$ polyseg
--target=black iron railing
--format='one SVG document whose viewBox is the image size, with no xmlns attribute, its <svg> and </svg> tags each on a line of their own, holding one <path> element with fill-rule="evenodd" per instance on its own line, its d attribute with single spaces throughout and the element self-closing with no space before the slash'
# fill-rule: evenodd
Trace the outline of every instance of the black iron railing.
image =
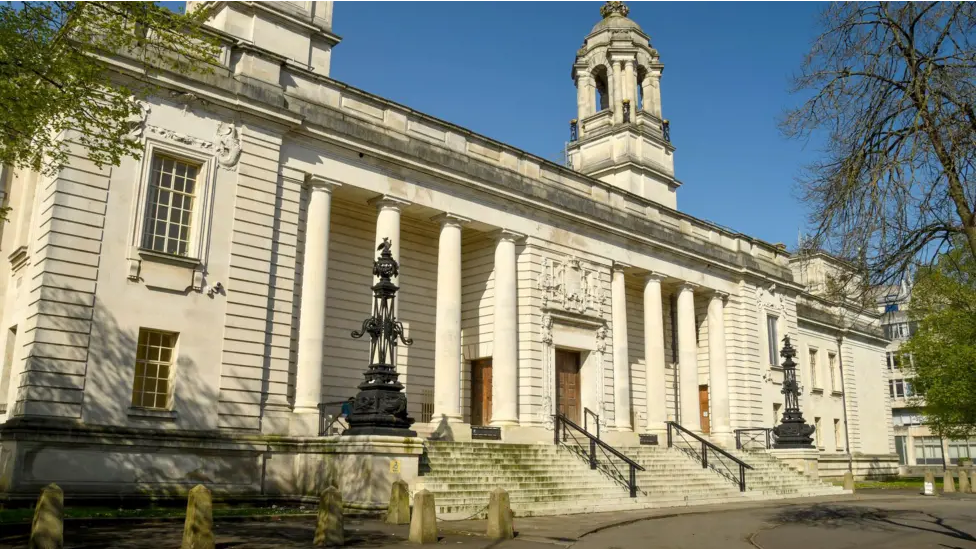
<svg viewBox="0 0 976 549">
<path fill-rule="evenodd" d="M 668 424 L 667 439 L 669 448 L 674 447 L 684 452 L 702 464 L 702 468 L 711 468 L 721 475 L 738 484 L 740 491 L 746 491 L 746 484 L 745 469 L 754 469 L 741 460 L 733 456 L 705 439 L 670 420 Z"/>
<path fill-rule="evenodd" d="M 588 408 L 584 408 L 584 430 L 589 431 L 588 420 L 591 415 L 594 419 L 594 421 L 596 428 L 596 436 L 598 440 L 600 437 L 600 416 Z"/>
<path fill-rule="evenodd" d="M 745 428 L 735 430 L 736 448 L 740 450 L 761 447 L 767 449 L 771 448 L 771 438 L 772 428 Z"/>
<path fill-rule="evenodd" d="M 571 450 L 587 458 L 591 469 L 599 469 L 601 464 L 598 458 L 597 447 L 601 450 L 604 460 L 602 470 L 616 481 L 622 484 L 628 489 L 630 497 L 636 497 L 638 492 L 636 477 L 636 470 L 645 471 L 643 467 L 614 448 L 601 440 L 561 414 L 555 414 L 554 419 L 554 442 L 557 446 L 561 443 L 568 445 L 569 439 L 573 440 L 575 447 L 570 447 Z M 625 478 L 618 467 L 612 460 L 611 455 L 626 464 L 629 468 L 629 475 Z M 588 439 L 588 452 L 585 448 L 585 439 Z M 583 437 L 582 441 L 575 433 L 580 433 Z"/>
<path fill-rule="evenodd" d="M 348 427 L 348 423 L 342 409 L 343 404 L 349 403 L 351 409 L 351 404 L 348 400 L 323 403 L 319 404 L 319 408 L 320 420 L 319 424 L 321 427 L 320 436 L 341 435 Z"/>
</svg>

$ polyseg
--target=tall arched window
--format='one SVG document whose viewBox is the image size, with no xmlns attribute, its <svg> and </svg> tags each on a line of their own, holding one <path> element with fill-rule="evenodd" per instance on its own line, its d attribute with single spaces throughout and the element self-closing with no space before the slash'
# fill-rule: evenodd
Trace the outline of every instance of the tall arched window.
<svg viewBox="0 0 976 549">
<path fill-rule="evenodd" d="M 592 74 L 596 90 L 596 106 L 595 111 L 598 112 L 609 108 L 610 104 L 610 100 L 607 73 L 606 67 L 602 65 L 595 68 Z"/>
</svg>

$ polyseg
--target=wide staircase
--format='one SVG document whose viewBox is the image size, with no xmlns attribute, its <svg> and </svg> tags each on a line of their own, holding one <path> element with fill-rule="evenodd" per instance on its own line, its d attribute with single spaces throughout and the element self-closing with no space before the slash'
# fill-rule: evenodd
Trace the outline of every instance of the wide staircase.
<svg viewBox="0 0 976 549">
<path fill-rule="evenodd" d="M 517 516 L 539 516 L 686 506 L 757 500 L 844 494 L 842 489 L 803 475 L 764 453 L 726 450 L 728 454 L 752 468 L 745 470 L 745 491 L 740 490 L 739 464 L 714 450 L 708 451 L 708 467 L 703 467 L 699 456 L 690 446 L 683 448 L 676 440 L 675 446 L 632 446 L 613 449 L 587 438 L 595 438 L 579 429 L 559 444 L 505 444 L 494 442 L 427 442 L 425 457 L 421 463 L 421 475 L 412 487 L 412 492 L 426 489 L 434 494 L 439 519 L 456 519 L 485 516 L 490 491 L 500 486 L 509 493 L 513 513 Z M 636 486 L 631 497 L 631 477 Z"/>
</svg>

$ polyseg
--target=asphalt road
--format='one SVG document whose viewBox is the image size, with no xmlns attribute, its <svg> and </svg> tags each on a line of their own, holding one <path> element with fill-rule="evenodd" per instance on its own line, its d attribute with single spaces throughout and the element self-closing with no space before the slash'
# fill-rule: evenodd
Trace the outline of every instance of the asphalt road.
<svg viewBox="0 0 976 549">
<path fill-rule="evenodd" d="M 916 496 L 893 501 L 823 503 L 810 505 L 796 505 L 737 511 L 726 511 L 653 519 L 604 530 L 584 537 L 571 547 L 575 549 L 742 549 L 883 548 L 890 549 L 953 548 L 976 549 L 976 499 L 925 498 Z"/>
</svg>

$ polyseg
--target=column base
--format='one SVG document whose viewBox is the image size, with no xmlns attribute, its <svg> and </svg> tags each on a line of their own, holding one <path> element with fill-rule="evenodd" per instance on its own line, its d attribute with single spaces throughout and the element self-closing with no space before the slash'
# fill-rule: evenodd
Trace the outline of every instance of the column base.
<svg viewBox="0 0 976 549">
<path fill-rule="evenodd" d="M 519 426 L 519 421 L 516 419 L 499 419 L 497 420 L 493 419 L 489 422 L 489 426 L 494 427 L 512 427 Z"/>
<path fill-rule="evenodd" d="M 733 432 L 729 431 L 720 431 L 711 433 L 708 437 L 714 444 L 726 449 L 735 449 L 735 437 Z"/>
<path fill-rule="evenodd" d="M 286 435 L 290 434 L 290 421 L 292 413 L 291 407 L 287 403 L 281 402 L 268 402 L 263 405 L 261 424 L 261 433 L 267 435 Z"/>
<path fill-rule="evenodd" d="M 816 448 L 806 449 L 774 449 L 768 450 L 769 454 L 784 462 L 791 467 L 814 478 L 819 478 L 818 460 L 820 456 L 819 452 Z"/>
<path fill-rule="evenodd" d="M 321 431 L 321 417 L 318 408 L 298 408 L 296 407 L 289 417 L 288 434 L 294 436 L 311 437 L 318 436 Z"/>
<path fill-rule="evenodd" d="M 455 441 L 466 441 L 471 440 L 470 435 L 470 425 L 463 422 L 463 418 L 459 416 L 449 416 L 441 413 L 439 417 L 435 414 L 433 419 L 429 424 L 429 432 L 428 439 L 432 440 Z"/>
</svg>

